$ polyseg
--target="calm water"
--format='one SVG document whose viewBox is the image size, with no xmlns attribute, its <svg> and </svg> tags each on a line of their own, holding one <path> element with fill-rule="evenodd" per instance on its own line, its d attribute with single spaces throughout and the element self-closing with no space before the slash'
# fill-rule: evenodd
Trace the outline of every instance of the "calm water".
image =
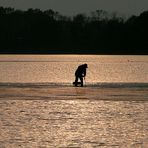
<svg viewBox="0 0 148 148">
<path fill-rule="evenodd" d="M 148 146 L 148 56 L 101 56 L 83 55 L 79 56 L 75 55 L 68 56 L 64 55 L 60 56 L 55 55 L 49 56 L 21 55 L 8 56 L 10 55 L 1 55 L 0 58 L 0 148 L 147 148 Z M 86 62 L 89 66 L 86 81 L 86 87 L 81 88 L 77 87 L 72 87 L 71 83 L 74 79 L 74 72 L 78 65 Z"/>
<path fill-rule="evenodd" d="M 148 82 L 148 56 L 106 56 L 84 55 L 48 55 L 37 56 L 29 55 L 31 56 L 25 55 L 15 55 L 11 56 L 5 55 L 0 55 L 0 82 L 31 82 L 35 83 L 39 82 L 66 83 L 71 83 L 74 79 L 74 73 L 76 69 L 79 64 L 87 63 L 89 67 L 86 80 L 87 83 L 106 82 Z"/>
</svg>

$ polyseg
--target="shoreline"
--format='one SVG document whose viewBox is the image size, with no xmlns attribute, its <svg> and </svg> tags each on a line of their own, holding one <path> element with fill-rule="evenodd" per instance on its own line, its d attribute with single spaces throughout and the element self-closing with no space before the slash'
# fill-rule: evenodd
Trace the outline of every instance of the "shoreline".
<svg viewBox="0 0 148 148">
<path fill-rule="evenodd" d="M 75 87 L 72 85 L 72 81 L 71 83 L 63 82 L 37 82 L 33 83 L 35 82 L 0 82 L 0 87 Z M 117 88 L 121 87 L 125 88 L 128 87 L 126 88 L 139 87 L 148 87 L 148 82 L 87 82 L 87 84 L 85 84 L 83 88 L 86 87 L 98 87 L 105 88 L 103 87 L 112 88 L 117 87 Z"/>
<path fill-rule="evenodd" d="M 148 87 L 123 87 L 79 87 L 65 86 L 63 87 L 59 86 L 53 87 L 55 86 L 47 86 L 43 85 L 37 86 L 38 85 L 34 86 L 29 85 L 23 86 L 15 85 L 17 86 L 11 85 L 6 85 L 4 86 L 0 85 L 0 101 L 3 100 L 48 100 L 46 101 L 55 100 L 93 100 L 100 101 L 98 100 L 115 101 L 148 101 Z"/>
</svg>

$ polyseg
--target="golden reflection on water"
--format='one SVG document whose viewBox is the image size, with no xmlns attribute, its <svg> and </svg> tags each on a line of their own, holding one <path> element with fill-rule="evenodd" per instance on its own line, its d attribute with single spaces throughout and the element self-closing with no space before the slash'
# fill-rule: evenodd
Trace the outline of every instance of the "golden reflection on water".
<svg viewBox="0 0 148 148">
<path fill-rule="evenodd" d="M 74 72 L 77 66 L 82 63 L 87 62 L 89 66 L 87 76 L 86 83 L 107 82 L 148 82 L 148 60 L 147 56 L 116 56 L 72 55 L 68 56 L 64 55 L 47 55 L 41 56 L 33 55 L 13 55 L 0 56 L 0 82 L 15 82 L 24 83 L 31 82 L 35 85 L 38 82 L 54 82 L 55 86 L 54 87 L 46 85 L 41 87 L 36 86 L 17 86 L 17 84 L 12 84 L 12 86 L 0 86 L 0 148 L 55 148 L 59 147 L 64 148 L 82 148 L 101 148 L 148 148 L 148 101 L 147 87 L 131 88 L 101 88 L 101 84 L 98 88 L 92 87 L 77 88 L 60 85 L 58 88 L 55 84 L 60 83 L 67 82 L 71 84 L 74 78 Z"/>
<path fill-rule="evenodd" d="M 81 100 L 53 100 L 49 101 L 45 100 L 28 101 L 18 100 L 7 101 L 3 100 L 4 101 L 0 101 L 0 134 L 0 146 L 9 148 L 26 147 L 30 148 L 33 147 L 43 147 L 47 148 L 62 147 L 106 147 L 104 148 L 113 147 L 130 147 L 147 148 L 148 144 L 148 139 L 147 141 L 148 134 L 147 129 L 148 125 L 147 121 L 148 107 L 148 102 L 138 101 L 115 101 Z"/>
<path fill-rule="evenodd" d="M 41 82 L 64 83 L 69 83 L 73 82 L 74 78 L 74 74 L 76 69 L 78 65 L 86 63 L 88 64 L 88 70 L 86 79 L 86 83 L 107 82 L 148 82 L 148 56 L 114 56 L 92 55 L 0 55 L 0 82 L 18 82 L 23 83 L 30 82 L 34 83 Z"/>
</svg>

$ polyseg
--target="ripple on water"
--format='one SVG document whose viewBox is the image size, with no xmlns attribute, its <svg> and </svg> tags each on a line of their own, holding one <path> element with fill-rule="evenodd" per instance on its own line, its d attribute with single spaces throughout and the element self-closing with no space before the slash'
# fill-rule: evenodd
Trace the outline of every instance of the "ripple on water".
<svg viewBox="0 0 148 148">
<path fill-rule="evenodd" d="M 52 147 L 114 147 L 144 147 L 144 148 L 148 147 L 148 127 L 148 116 L 147 118 L 148 110 L 148 102 L 138 101 L 116 101 L 82 100 L 53 100 L 49 101 L 45 100 L 33 100 L 35 101 L 15 100 L 4 101 L 0 101 L 0 134 L 0 146 L 9 148 L 10 147 Z"/>
</svg>

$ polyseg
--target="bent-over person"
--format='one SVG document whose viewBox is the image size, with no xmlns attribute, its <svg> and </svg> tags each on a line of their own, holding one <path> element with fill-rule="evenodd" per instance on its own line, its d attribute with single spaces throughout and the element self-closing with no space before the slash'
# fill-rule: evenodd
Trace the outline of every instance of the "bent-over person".
<svg viewBox="0 0 148 148">
<path fill-rule="evenodd" d="M 81 82 L 79 83 L 81 83 L 81 87 L 83 87 L 83 77 L 85 80 L 86 72 L 87 67 L 88 68 L 87 64 L 83 64 L 83 65 L 78 66 L 77 70 L 75 72 L 75 80 L 74 85 L 77 86 L 78 84 L 78 82 L 79 78 Z"/>
</svg>

